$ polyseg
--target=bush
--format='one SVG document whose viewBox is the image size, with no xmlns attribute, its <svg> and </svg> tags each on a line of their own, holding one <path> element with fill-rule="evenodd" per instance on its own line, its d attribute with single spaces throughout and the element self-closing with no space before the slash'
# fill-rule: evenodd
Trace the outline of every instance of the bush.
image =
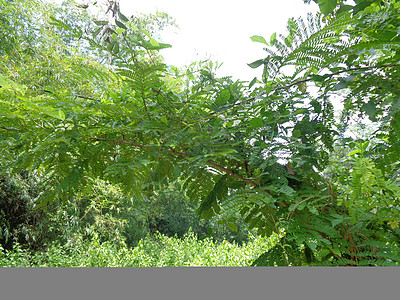
<svg viewBox="0 0 400 300">
<path fill-rule="evenodd" d="M 0 266 L 5 267 L 92 267 L 146 267 L 187 266 L 250 266 L 257 257 L 272 247 L 277 241 L 277 237 L 266 238 L 250 237 L 249 242 L 239 245 L 225 241 L 218 243 L 209 238 L 201 240 L 190 230 L 183 238 L 169 237 L 161 234 L 149 235 L 138 243 L 136 247 L 132 249 L 122 243 L 117 245 L 108 241 L 101 242 L 99 236 L 95 234 L 91 240 L 83 241 L 78 241 L 74 244 L 61 245 L 54 243 L 50 245 L 46 252 L 38 252 L 32 253 L 23 249 L 17 244 L 14 250 L 5 252 L 0 258 Z"/>
</svg>

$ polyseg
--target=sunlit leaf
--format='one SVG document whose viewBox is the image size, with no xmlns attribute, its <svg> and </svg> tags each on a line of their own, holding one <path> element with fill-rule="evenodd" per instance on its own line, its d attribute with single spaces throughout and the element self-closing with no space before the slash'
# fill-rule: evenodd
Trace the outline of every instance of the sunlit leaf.
<svg viewBox="0 0 400 300">
<path fill-rule="evenodd" d="M 266 45 L 268 45 L 268 43 L 265 39 L 264 37 L 257 35 L 255 35 L 250 38 L 253 42 L 257 42 L 262 43 Z"/>
</svg>

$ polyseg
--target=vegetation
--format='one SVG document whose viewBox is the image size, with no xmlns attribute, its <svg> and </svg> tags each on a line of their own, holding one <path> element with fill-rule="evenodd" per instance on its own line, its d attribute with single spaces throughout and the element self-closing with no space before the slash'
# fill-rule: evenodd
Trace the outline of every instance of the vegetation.
<svg viewBox="0 0 400 300">
<path fill-rule="evenodd" d="M 22 173 L 38 179 L 35 189 L 24 198 L 16 186 L 10 192 L 2 187 L 1 210 L 2 243 L 6 249 L 10 231 L 21 243 L 20 233 L 29 225 L 32 232 L 45 225 L 49 232 L 42 239 L 47 251 L 30 254 L 21 248 L 3 253 L 2 264 L 55 265 L 109 266 L 113 265 L 146 266 L 201 264 L 206 265 L 302 266 L 306 265 L 373 266 L 398 265 L 400 261 L 400 187 L 399 183 L 400 131 L 400 3 L 396 0 L 356 0 L 354 7 L 340 0 L 317 0 L 322 14 L 309 15 L 307 19 L 288 19 L 287 34 L 274 34 L 268 39 L 258 35 L 250 38 L 264 46 L 267 56 L 248 65 L 253 68 L 263 67 L 262 77 L 249 82 L 233 81 L 230 77 L 218 78 L 215 74 L 217 65 L 210 61 L 197 62 L 182 70 L 164 63 L 160 51 L 171 46 L 160 41 L 160 29 L 173 23 L 166 14 L 137 17 L 123 15 L 116 1 L 110 1 L 103 18 L 95 19 L 71 1 L 61 6 L 45 6 L 39 1 L 0 1 L 0 114 L 1 164 L 5 183 Z M 191 226 L 202 239 L 202 227 L 212 234 L 217 224 L 225 226 L 215 244 L 209 239 L 198 241 L 188 231 Z M 27 205 L 18 224 L 12 223 L 7 209 L 16 203 Z M 369 123 L 373 129 L 366 135 L 349 135 L 349 129 L 355 123 Z M 264 238 L 246 242 L 248 230 Z M 343 105 L 341 116 L 335 116 L 334 102 Z M 180 254 L 174 254 L 159 245 L 172 245 Z M 241 247 L 226 243 L 225 238 L 242 243 Z M 210 224 L 203 226 L 196 216 L 194 211 Z M 150 236 L 157 231 L 166 234 Z"/>
<path fill-rule="evenodd" d="M 50 245 L 46 252 L 36 252 L 32 254 L 18 246 L 12 251 L 6 251 L 3 255 L 0 251 L 0 266 L 7 267 L 151 267 L 184 266 L 250 266 L 255 259 L 273 245 L 276 238 L 266 239 L 252 238 L 249 242 L 239 246 L 225 241 L 218 244 L 209 239 L 198 240 L 192 231 L 180 238 L 170 237 L 158 234 L 144 238 L 135 248 L 130 248 L 125 245 L 117 245 L 109 241 L 101 243 L 97 235 L 88 242 L 78 242 L 72 248 L 69 244 L 64 246 L 56 245 Z"/>
</svg>

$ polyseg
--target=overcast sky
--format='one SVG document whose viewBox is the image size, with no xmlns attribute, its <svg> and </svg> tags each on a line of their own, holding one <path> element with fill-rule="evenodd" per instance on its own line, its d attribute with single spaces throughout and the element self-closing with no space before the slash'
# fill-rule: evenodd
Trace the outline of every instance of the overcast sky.
<svg viewBox="0 0 400 300">
<path fill-rule="evenodd" d="M 123 14 L 130 16 L 139 13 L 153 13 L 159 10 L 167 13 L 176 20 L 179 28 L 162 32 L 162 42 L 172 44 L 172 48 L 162 50 L 161 53 L 165 59 L 166 63 L 180 67 L 189 64 L 194 61 L 210 58 L 223 64 L 218 76 L 231 76 L 235 79 L 245 80 L 249 81 L 256 77 L 260 78 L 262 72 L 261 67 L 257 69 L 252 69 L 246 64 L 265 57 L 266 55 L 262 44 L 251 42 L 250 37 L 254 35 L 261 35 L 268 41 L 274 32 L 286 34 L 286 26 L 288 18 L 293 17 L 306 16 L 308 12 L 318 12 L 318 6 L 313 2 L 309 5 L 303 3 L 303 0 L 247 0 L 243 1 L 221 0 L 204 0 L 200 1 L 178 0 L 120 0 L 120 7 Z M 88 0 L 76 0 L 77 3 L 84 4 L 94 2 Z M 52 0 L 59 3 L 64 0 Z"/>
<path fill-rule="evenodd" d="M 266 56 L 262 44 L 251 42 L 250 37 L 254 35 L 260 35 L 265 37 L 268 42 L 273 32 L 284 33 L 288 18 L 293 17 L 306 16 L 307 12 L 317 12 L 317 4 L 307 5 L 301 0 L 248 0 L 244 1 L 214 0 L 191 1 L 185 0 L 144 0 L 140 1 L 120 0 L 121 11 L 126 15 L 133 15 L 137 12 L 151 13 L 157 10 L 166 12 L 175 19 L 180 28 L 162 33 L 163 42 L 172 44 L 172 48 L 161 51 L 168 64 L 181 66 L 200 59 L 210 58 L 219 62 L 224 62 L 219 75 L 230 75 L 237 79 L 250 80 L 261 75 L 261 69 L 251 69 L 247 64 Z"/>
</svg>

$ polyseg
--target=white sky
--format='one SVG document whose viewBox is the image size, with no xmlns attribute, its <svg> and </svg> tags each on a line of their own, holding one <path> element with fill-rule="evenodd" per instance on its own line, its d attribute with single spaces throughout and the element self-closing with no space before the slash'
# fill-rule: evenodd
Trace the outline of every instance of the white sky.
<svg viewBox="0 0 400 300">
<path fill-rule="evenodd" d="M 235 79 L 250 81 L 255 77 L 260 78 L 263 68 L 251 69 L 247 64 L 259 59 L 265 58 L 266 54 L 263 50 L 263 44 L 252 42 L 249 38 L 254 35 L 261 35 L 268 41 L 274 32 L 286 34 L 286 26 L 288 18 L 293 17 L 306 16 L 307 12 L 318 12 L 318 6 L 313 2 L 309 5 L 304 4 L 302 0 L 248 0 L 244 1 L 220 0 L 203 0 L 199 1 L 177 0 L 120 0 L 120 7 L 123 14 L 129 16 L 139 13 L 154 13 L 158 10 L 165 12 L 175 19 L 180 29 L 172 29 L 162 32 L 162 42 L 172 44 L 172 48 L 162 50 L 161 54 L 165 59 L 166 63 L 174 66 L 181 67 L 192 62 L 209 58 L 223 64 L 218 75 L 223 76 L 231 76 Z M 75 2 L 84 4 L 95 2 L 87 0 L 79 0 Z M 63 0 L 52 0 L 59 3 Z"/>
<path fill-rule="evenodd" d="M 166 31 L 162 35 L 162 42 L 172 44 L 172 48 L 160 51 L 167 63 L 179 67 L 201 59 L 210 58 L 224 64 L 219 72 L 220 76 L 232 75 L 234 79 L 249 80 L 261 76 L 261 69 L 252 69 L 246 65 L 258 59 L 264 58 L 267 54 L 263 50 L 263 44 L 251 42 L 250 37 L 254 35 L 261 35 L 268 41 L 274 32 L 286 34 L 287 19 L 293 17 L 306 16 L 307 12 L 315 12 L 319 9 L 316 4 L 307 5 L 301 0 L 248 0 L 244 1 L 214 0 L 191 1 L 185 0 L 143 0 L 139 1 L 125 0 L 120 0 L 120 7 L 123 14 L 130 16 L 136 12 L 153 13 L 157 10 L 166 12 L 175 19 L 180 28 Z"/>
</svg>

